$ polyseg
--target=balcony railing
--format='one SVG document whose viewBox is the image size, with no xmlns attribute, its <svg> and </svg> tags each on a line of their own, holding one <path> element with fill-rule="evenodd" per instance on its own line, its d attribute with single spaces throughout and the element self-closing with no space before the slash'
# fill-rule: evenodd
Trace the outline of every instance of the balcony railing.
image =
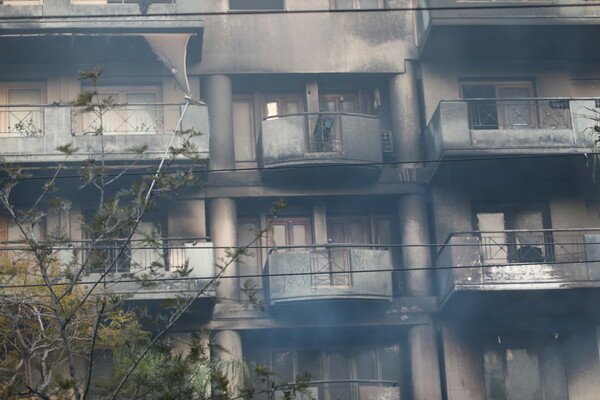
<svg viewBox="0 0 600 400">
<path fill-rule="evenodd" d="M 453 233 L 438 253 L 436 264 L 439 269 L 440 287 L 443 296 L 456 285 L 491 285 L 501 283 L 506 287 L 506 283 L 515 284 L 542 284 L 556 282 L 587 282 L 600 281 L 600 229 L 542 229 L 540 230 L 513 230 Z"/>
<path fill-rule="evenodd" d="M 7 160 L 13 162 L 34 162 L 64 160 L 65 155 L 56 148 L 70 143 L 74 151 L 69 157 L 69 161 L 78 161 L 104 153 L 107 159 L 124 159 L 141 157 L 132 150 L 146 145 L 147 149 L 144 157 L 151 159 L 161 156 L 169 145 L 180 146 L 182 135 L 177 135 L 171 144 L 171 138 L 181 117 L 180 131 L 192 130 L 201 134 L 190 139 L 196 146 L 200 157 L 208 157 L 210 135 L 207 106 L 200 104 L 192 104 L 187 107 L 185 114 L 181 114 L 184 106 L 176 104 L 130 104 L 115 107 L 104 114 L 101 125 L 98 116 L 93 113 L 81 113 L 81 109 L 61 105 L 25 106 L 12 106 L 0 105 L 0 144 L 2 156 Z"/>
<path fill-rule="evenodd" d="M 310 394 L 310 398 L 319 399 L 368 400 L 375 399 L 394 400 L 400 400 L 401 396 L 400 388 L 398 382 L 394 381 L 355 379 L 340 379 L 338 380 L 311 380 L 307 389 Z M 303 399 L 305 397 L 296 397 Z"/>
<path fill-rule="evenodd" d="M 599 116 L 596 99 L 572 98 L 521 98 L 517 99 L 469 99 L 441 101 L 426 130 L 426 139 L 428 155 L 430 159 L 438 159 L 444 156 L 466 155 L 478 152 L 507 154 L 516 152 L 541 153 L 589 152 L 594 144 L 593 128 Z"/>
<path fill-rule="evenodd" d="M 13 136 L 30 137 L 41 136 L 43 133 L 43 108 L 38 106 L 22 105 L 12 105 L 8 106 L 0 106 L 0 136 Z"/>
<path fill-rule="evenodd" d="M 370 248 L 366 245 L 346 244 L 332 244 L 328 246 L 311 245 L 304 247 L 278 248 L 278 252 L 273 252 L 268 256 L 267 267 L 270 275 L 266 285 L 269 289 L 270 301 L 271 305 L 282 303 L 309 300 L 334 300 L 349 299 L 390 300 L 392 295 L 392 271 L 393 265 L 389 250 L 377 248 Z"/>
<path fill-rule="evenodd" d="M 469 107 L 469 125 L 471 129 L 571 129 L 571 118 L 569 100 L 565 99 L 524 99 L 472 99 L 466 100 Z"/>
<path fill-rule="evenodd" d="M 156 245 L 150 245 L 146 241 L 135 239 L 128 242 L 123 239 L 96 241 L 89 240 L 71 241 L 53 246 L 54 255 L 59 265 L 75 265 L 75 269 L 84 267 L 86 274 L 81 278 L 82 282 L 93 283 L 110 267 L 109 273 L 103 281 L 112 292 L 119 294 L 132 294 L 136 299 L 163 297 L 174 297 L 179 294 L 191 292 L 205 291 L 207 296 L 212 294 L 211 279 L 214 275 L 212 243 L 203 238 L 182 238 L 170 239 L 159 239 Z M 14 262 L 21 261 L 35 262 L 34 255 L 30 248 L 19 242 L 0 242 L 0 257 Z M 185 268 L 189 273 L 185 276 L 180 273 Z"/>
<path fill-rule="evenodd" d="M 83 108 L 79 107 L 72 107 L 72 113 L 73 133 L 76 135 L 95 135 L 101 132 L 106 135 L 141 134 L 172 134 L 177 122 L 180 112 L 178 104 L 120 104 L 114 106 L 111 110 L 107 111 L 101 116 L 92 112 L 83 112 Z M 171 129 L 165 129 L 166 126 L 171 127 Z"/>
</svg>

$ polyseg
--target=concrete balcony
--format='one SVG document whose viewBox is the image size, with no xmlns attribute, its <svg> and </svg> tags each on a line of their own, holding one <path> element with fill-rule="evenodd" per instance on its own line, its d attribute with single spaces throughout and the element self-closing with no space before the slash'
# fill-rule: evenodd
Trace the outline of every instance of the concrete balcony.
<svg viewBox="0 0 600 400">
<path fill-rule="evenodd" d="M 593 148 L 595 138 L 591 129 L 595 123 L 594 118 L 598 118 L 597 109 L 597 100 L 591 99 L 528 98 L 524 99 L 484 99 L 441 101 L 427 128 L 426 137 L 428 158 L 436 161 L 445 157 L 493 154 L 541 154 L 584 153 Z"/>
<path fill-rule="evenodd" d="M 600 230 L 575 229 L 569 230 L 547 230 L 513 230 L 490 232 L 461 232 L 452 234 L 438 254 L 436 262 L 440 300 L 443 304 L 458 292 L 550 289 L 589 288 L 600 287 Z"/>
<path fill-rule="evenodd" d="M 93 244 L 91 240 L 75 241 L 53 245 L 52 249 L 60 266 L 70 265 L 73 270 L 83 269 L 87 272 L 81 276 L 80 280 L 85 289 L 98 282 L 103 282 L 98 288 L 111 294 L 130 296 L 131 301 L 174 299 L 179 296 L 200 294 L 199 298 L 214 298 L 214 286 L 212 280 L 214 276 L 213 244 L 202 239 L 184 238 L 181 239 L 162 239 L 155 245 L 150 245 L 141 240 L 132 240 L 128 243 L 124 240 L 109 240 Z M 0 244 L 0 257 L 19 262 L 31 259 L 32 264 L 36 262 L 31 251 L 20 242 Z M 185 275 L 179 273 L 187 264 L 189 274 Z M 103 279 L 102 275 L 106 268 L 110 268 L 110 273 Z"/>
<path fill-rule="evenodd" d="M 382 150 L 382 142 L 378 119 L 368 114 L 325 113 L 307 113 L 269 117 L 263 120 L 260 144 L 261 161 L 264 168 L 262 176 L 265 181 L 271 183 L 296 184 L 309 183 L 314 185 L 319 183 L 330 184 L 337 182 L 374 182 L 381 172 Z"/>
<path fill-rule="evenodd" d="M 278 309 L 283 306 L 310 304 L 317 302 L 348 304 L 382 302 L 387 303 L 392 300 L 392 270 L 393 266 L 390 251 L 381 249 L 360 248 L 355 245 L 333 245 L 333 247 L 314 247 L 307 249 L 290 249 L 270 254 L 268 258 L 266 268 L 270 277 L 266 283 L 268 299 L 268 304 L 271 309 Z"/>
<path fill-rule="evenodd" d="M 194 15 L 180 15 L 187 13 L 200 13 L 202 9 L 202 2 L 195 0 L 148 0 L 144 1 L 134 0 L 0 0 L 0 29 L 4 34 L 13 31 L 44 31 L 61 32 L 84 31 L 88 33 L 101 31 L 142 32 L 154 33 L 162 31 L 175 32 L 198 32 L 202 30 L 203 24 L 203 17 Z"/>
<path fill-rule="evenodd" d="M 161 158 L 168 146 L 184 106 L 175 104 L 153 104 L 133 105 L 116 106 L 105 115 L 102 124 L 104 135 L 100 136 L 96 134 L 100 124 L 98 119 L 89 113 L 82 113 L 72 107 L 64 106 L 0 106 L 0 141 L 3 157 L 7 162 L 36 163 L 64 161 L 66 156 L 56 148 L 70 143 L 76 151 L 65 160 L 75 162 L 91 158 L 98 158 L 102 153 L 103 141 L 105 160 L 132 160 L 141 157 L 133 150 L 145 145 L 149 148 L 143 157 L 150 160 Z M 202 135 L 192 138 L 201 157 L 207 158 L 209 153 L 209 127 L 207 106 L 203 105 L 189 105 L 183 117 L 181 130 L 193 129 Z M 177 146 L 181 141 L 177 135 L 172 145 Z"/>
</svg>

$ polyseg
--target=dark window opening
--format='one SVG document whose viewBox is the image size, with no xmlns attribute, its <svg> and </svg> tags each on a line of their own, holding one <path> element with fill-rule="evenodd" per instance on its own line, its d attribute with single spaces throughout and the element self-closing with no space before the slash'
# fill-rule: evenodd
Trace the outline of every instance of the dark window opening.
<svg viewBox="0 0 600 400">
<path fill-rule="evenodd" d="M 229 10 L 240 10 L 242 11 L 247 10 L 284 10 L 284 4 L 283 0 L 229 0 Z"/>
</svg>

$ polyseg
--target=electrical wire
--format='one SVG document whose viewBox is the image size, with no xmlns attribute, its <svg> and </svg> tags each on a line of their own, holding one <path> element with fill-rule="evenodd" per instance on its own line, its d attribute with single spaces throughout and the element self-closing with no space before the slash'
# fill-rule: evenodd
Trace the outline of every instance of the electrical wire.
<svg viewBox="0 0 600 400">
<path fill-rule="evenodd" d="M 381 273 L 386 272 L 407 273 L 425 271 L 448 270 L 481 269 L 495 268 L 522 267 L 534 265 L 573 265 L 593 263 L 599 263 L 600 259 L 592 260 L 552 261 L 535 263 L 529 262 L 502 264 L 489 264 L 462 266 L 441 266 L 425 267 L 405 268 L 401 269 L 391 268 L 384 268 L 356 271 L 318 271 L 275 273 L 249 274 L 223 275 L 218 279 L 262 278 L 304 276 L 325 275 Z M 205 276 L 201 277 L 156 278 L 150 279 L 143 279 L 144 283 L 174 282 L 181 281 L 187 282 L 194 281 L 204 281 L 213 280 L 215 276 Z M 47 284 L 23 284 L 21 285 L 0 285 L 0 289 L 19 289 L 24 288 L 47 287 Z M 125 279 L 121 280 L 107 281 L 107 285 L 114 285 L 124 283 L 140 283 L 140 280 L 130 279 Z M 572 281 L 553 281 L 533 282 L 529 281 L 507 282 L 507 284 L 555 283 L 571 282 Z M 97 281 L 82 281 L 77 283 L 79 285 L 92 285 L 97 283 Z M 69 282 L 57 282 L 52 286 L 66 286 L 72 284 Z M 172 290 L 173 293 L 181 292 L 178 290 Z M 168 291 L 161 291 L 161 293 L 168 293 Z"/>
<path fill-rule="evenodd" d="M 423 164 L 464 162 L 529 159 L 561 158 L 574 157 L 582 157 L 586 159 L 590 157 L 600 156 L 600 152 L 592 151 L 580 153 L 540 154 L 509 155 L 503 156 L 456 157 L 452 158 L 428 159 L 401 161 L 392 161 L 349 163 L 314 165 L 289 165 L 285 166 L 261 167 L 226 168 L 218 169 L 193 168 L 191 172 L 202 174 L 221 173 L 250 172 L 259 172 L 264 171 L 310 169 L 347 168 L 352 167 L 389 166 L 409 164 Z M 78 179 L 84 176 L 81 174 L 66 174 L 57 176 L 27 176 L 11 178 L 12 177 L 0 177 L 0 181 L 10 181 L 56 179 Z M 121 173 L 107 174 L 105 176 L 143 176 L 148 175 L 148 171 L 133 171 Z M 177 173 L 175 171 L 164 171 L 165 174 Z M 10 164 L 20 165 L 23 163 L 15 162 Z M 27 168 L 23 166 L 23 169 L 28 170 L 38 167 Z M 497 150 L 510 150 L 506 148 L 501 148 Z"/>
<path fill-rule="evenodd" d="M 551 9 L 583 7 L 587 8 L 600 6 L 600 4 L 587 2 L 585 3 L 555 3 L 551 4 L 529 3 L 511 4 L 467 5 L 445 6 L 428 6 L 422 7 L 418 6 L 408 7 L 381 8 L 361 9 L 318 9 L 296 10 L 240 10 L 192 12 L 156 13 L 134 14 L 113 14 L 109 15 L 103 14 L 88 14 L 79 16 L 69 15 L 59 15 L 27 16 L 20 15 L 0 17 L 0 20 L 49 20 L 82 18 L 115 19 L 121 18 L 134 19 L 146 19 L 158 17 L 196 17 L 219 16 L 228 16 L 237 15 L 241 16 L 289 14 L 317 14 L 372 13 L 440 11 L 497 10 L 526 9 Z M 519 18 L 532 18 L 529 16 L 519 16 Z M 557 16 L 549 16 L 554 18 Z"/>
</svg>

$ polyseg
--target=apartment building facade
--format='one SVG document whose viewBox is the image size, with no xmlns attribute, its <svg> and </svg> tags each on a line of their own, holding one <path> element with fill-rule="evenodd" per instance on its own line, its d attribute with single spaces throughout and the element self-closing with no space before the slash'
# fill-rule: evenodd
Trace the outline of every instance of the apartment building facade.
<svg viewBox="0 0 600 400">
<path fill-rule="evenodd" d="M 597 311 L 600 216 L 593 175 L 596 117 L 600 94 L 599 55 L 593 43 L 599 25 L 600 7 L 568 1 L 530 1 L 288 0 L 136 1 L 4 0 L 0 6 L 0 137 L 2 157 L 44 172 L 63 157 L 55 147 L 71 142 L 78 150 L 71 159 L 74 165 L 98 154 L 97 122 L 67 104 L 87 85 L 77 80 L 77 71 L 103 66 L 99 92 L 122 103 L 105 118 L 106 157 L 115 167 L 132 159 L 131 147 L 148 144 L 147 168 L 155 167 L 178 124 L 203 132 L 196 143 L 209 171 L 199 173 L 206 186 L 160 204 L 141 227 L 161 233 L 171 267 L 188 258 L 197 277 L 210 277 L 222 272 L 213 265 L 228 257 L 225 248 L 257 244 L 227 268 L 219 285 L 199 301 L 196 313 L 175 327 L 178 335 L 209 328 L 226 351 L 214 356 L 264 363 L 288 381 L 301 372 L 311 373 L 310 392 L 317 399 L 594 399 L 600 388 L 600 324 Z M 48 220 L 46 229 L 59 225 L 68 231 L 74 241 L 87 239 L 75 221 L 58 216 Z M 250 280 L 267 306 L 264 311 L 248 308 L 243 288 Z M 148 303 L 173 295 L 167 284 L 150 293 L 138 292 L 133 299 Z M 94 202 L 92 192 L 73 198 L 73 207 L 84 216 Z M 275 219 L 270 210 L 280 198 L 288 205 Z M 0 241 L 17 240 L 7 220 Z M 143 264 L 154 255 L 145 253 L 123 268 Z M 199 290 L 203 281 L 191 278 L 187 291 Z M 21 205 L 28 202 L 26 189 L 16 194 Z M 272 229 L 257 240 L 256 232 L 268 224 Z M 75 192 L 76 183 L 64 183 L 62 189 Z"/>
</svg>

